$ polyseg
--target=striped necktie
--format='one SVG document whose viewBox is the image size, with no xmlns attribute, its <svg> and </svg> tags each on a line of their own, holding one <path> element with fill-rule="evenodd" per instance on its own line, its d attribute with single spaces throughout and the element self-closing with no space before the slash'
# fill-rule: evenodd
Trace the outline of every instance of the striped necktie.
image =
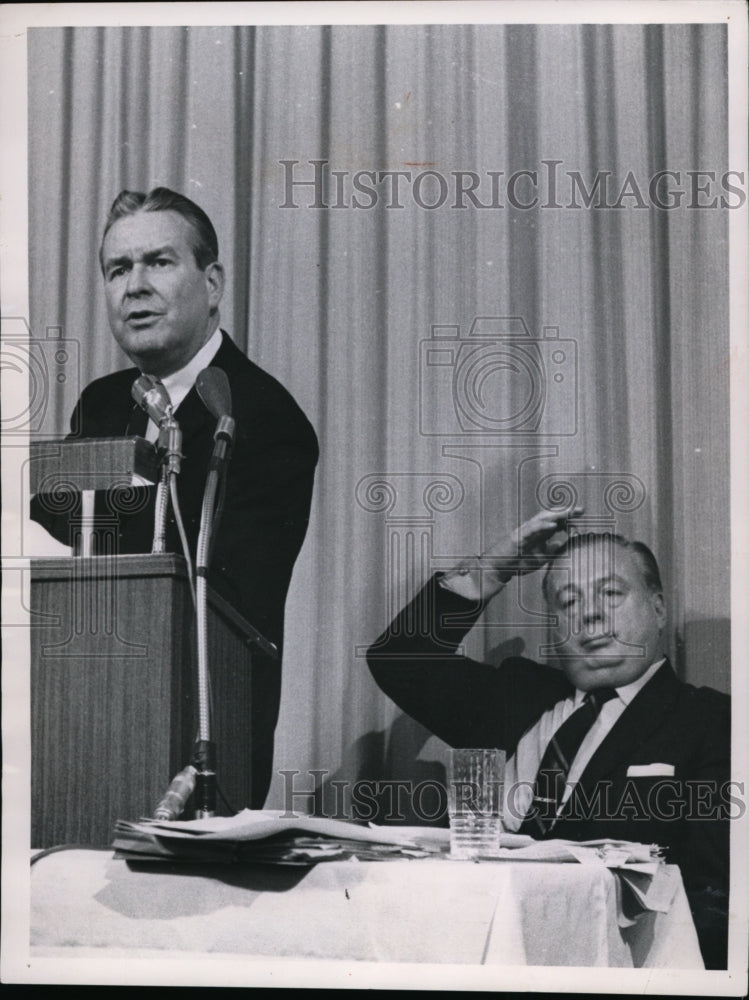
<svg viewBox="0 0 749 1000">
<path fill-rule="evenodd" d="M 538 838 L 547 834 L 554 825 L 563 796 L 570 768 L 586 735 L 598 716 L 603 705 L 618 694 L 615 689 L 599 689 L 586 694 L 581 706 L 570 715 L 555 732 L 543 755 L 535 781 L 533 801 L 528 813 L 519 831 Z"/>
</svg>

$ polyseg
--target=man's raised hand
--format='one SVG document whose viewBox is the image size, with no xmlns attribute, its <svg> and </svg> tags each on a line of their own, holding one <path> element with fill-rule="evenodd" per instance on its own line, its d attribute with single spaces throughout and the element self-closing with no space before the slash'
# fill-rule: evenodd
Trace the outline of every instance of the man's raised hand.
<svg viewBox="0 0 749 1000">
<path fill-rule="evenodd" d="M 583 514 L 583 507 L 574 506 L 555 511 L 542 510 L 536 514 L 502 539 L 481 557 L 482 565 L 492 569 L 503 584 L 514 576 L 524 575 L 542 568 L 553 554 L 564 544 L 565 539 L 554 538 L 562 532 L 566 533 L 568 521 Z"/>
</svg>

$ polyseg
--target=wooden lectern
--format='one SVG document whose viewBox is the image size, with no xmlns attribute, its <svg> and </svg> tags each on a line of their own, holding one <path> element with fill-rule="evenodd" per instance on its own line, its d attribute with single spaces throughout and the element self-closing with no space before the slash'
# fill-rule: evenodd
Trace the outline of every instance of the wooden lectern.
<svg viewBox="0 0 749 1000">
<path fill-rule="evenodd" d="M 197 731 L 195 693 L 196 649 L 193 605 L 184 558 L 169 554 L 31 559 L 31 847 L 38 848 L 71 843 L 110 844 L 116 820 L 149 817 L 174 776 L 191 761 Z M 219 811 L 231 812 L 249 806 L 251 793 L 250 729 L 251 673 L 255 631 L 221 596 L 208 591 L 208 631 L 213 733 L 217 749 L 218 786 L 232 808 L 223 807 L 219 796 Z M 32 490 L 36 484 L 32 448 Z M 66 486 L 71 487 L 70 470 L 66 470 Z M 47 483 L 54 480 L 45 464 Z"/>
</svg>

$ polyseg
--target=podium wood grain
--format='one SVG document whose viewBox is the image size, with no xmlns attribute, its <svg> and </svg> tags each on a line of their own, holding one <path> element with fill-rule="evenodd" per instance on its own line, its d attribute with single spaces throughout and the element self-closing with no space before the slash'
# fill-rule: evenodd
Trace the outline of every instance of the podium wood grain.
<svg viewBox="0 0 749 1000">
<path fill-rule="evenodd" d="M 116 819 L 135 819 L 150 815 L 172 778 L 189 762 L 198 728 L 194 695 L 196 662 L 194 617 L 184 561 L 174 555 L 140 555 L 111 557 L 32 559 L 31 586 L 31 748 L 32 848 L 68 843 L 109 844 Z M 212 735 L 217 745 L 218 783 L 234 810 L 248 806 L 251 792 L 250 725 L 252 650 L 245 621 L 214 593 L 210 593 L 208 629 L 212 703 Z"/>
</svg>

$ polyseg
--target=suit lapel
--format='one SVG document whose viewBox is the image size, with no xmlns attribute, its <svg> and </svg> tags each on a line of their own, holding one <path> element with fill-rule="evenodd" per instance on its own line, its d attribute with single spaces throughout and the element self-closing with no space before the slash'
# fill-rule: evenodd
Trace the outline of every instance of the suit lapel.
<svg viewBox="0 0 749 1000">
<path fill-rule="evenodd" d="M 212 429 L 215 423 L 215 419 L 208 410 L 201 400 L 195 385 L 193 385 L 175 412 L 175 416 L 185 437 L 195 436 L 207 426 Z M 220 368 L 230 375 L 231 367 L 231 353 L 238 350 L 225 332 L 222 330 L 222 343 L 211 362 L 209 367 L 216 367 Z"/>
<path fill-rule="evenodd" d="M 175 417 L 185 438 L 193 437 L 203 429 L 209 423 L 215 423 L 214 419 L 201 400 L 195 386 L 193 385 L 175 412 Z"/>
<path fill-rule="evenodd" d="M 668 659 L 635 697 L 621 715 L 596 751 L 579 779 L 578 785 L 587 790 L 593 788 L 597 782 L 605 778 L 632 755 L 661 725 L 664 717 L 671 712 L 679 694 L 681 683 L 676 677 Z M 563 815 L 569 812 L 577 792 L 577 786 L 564 808 Z"/>
</svg>

